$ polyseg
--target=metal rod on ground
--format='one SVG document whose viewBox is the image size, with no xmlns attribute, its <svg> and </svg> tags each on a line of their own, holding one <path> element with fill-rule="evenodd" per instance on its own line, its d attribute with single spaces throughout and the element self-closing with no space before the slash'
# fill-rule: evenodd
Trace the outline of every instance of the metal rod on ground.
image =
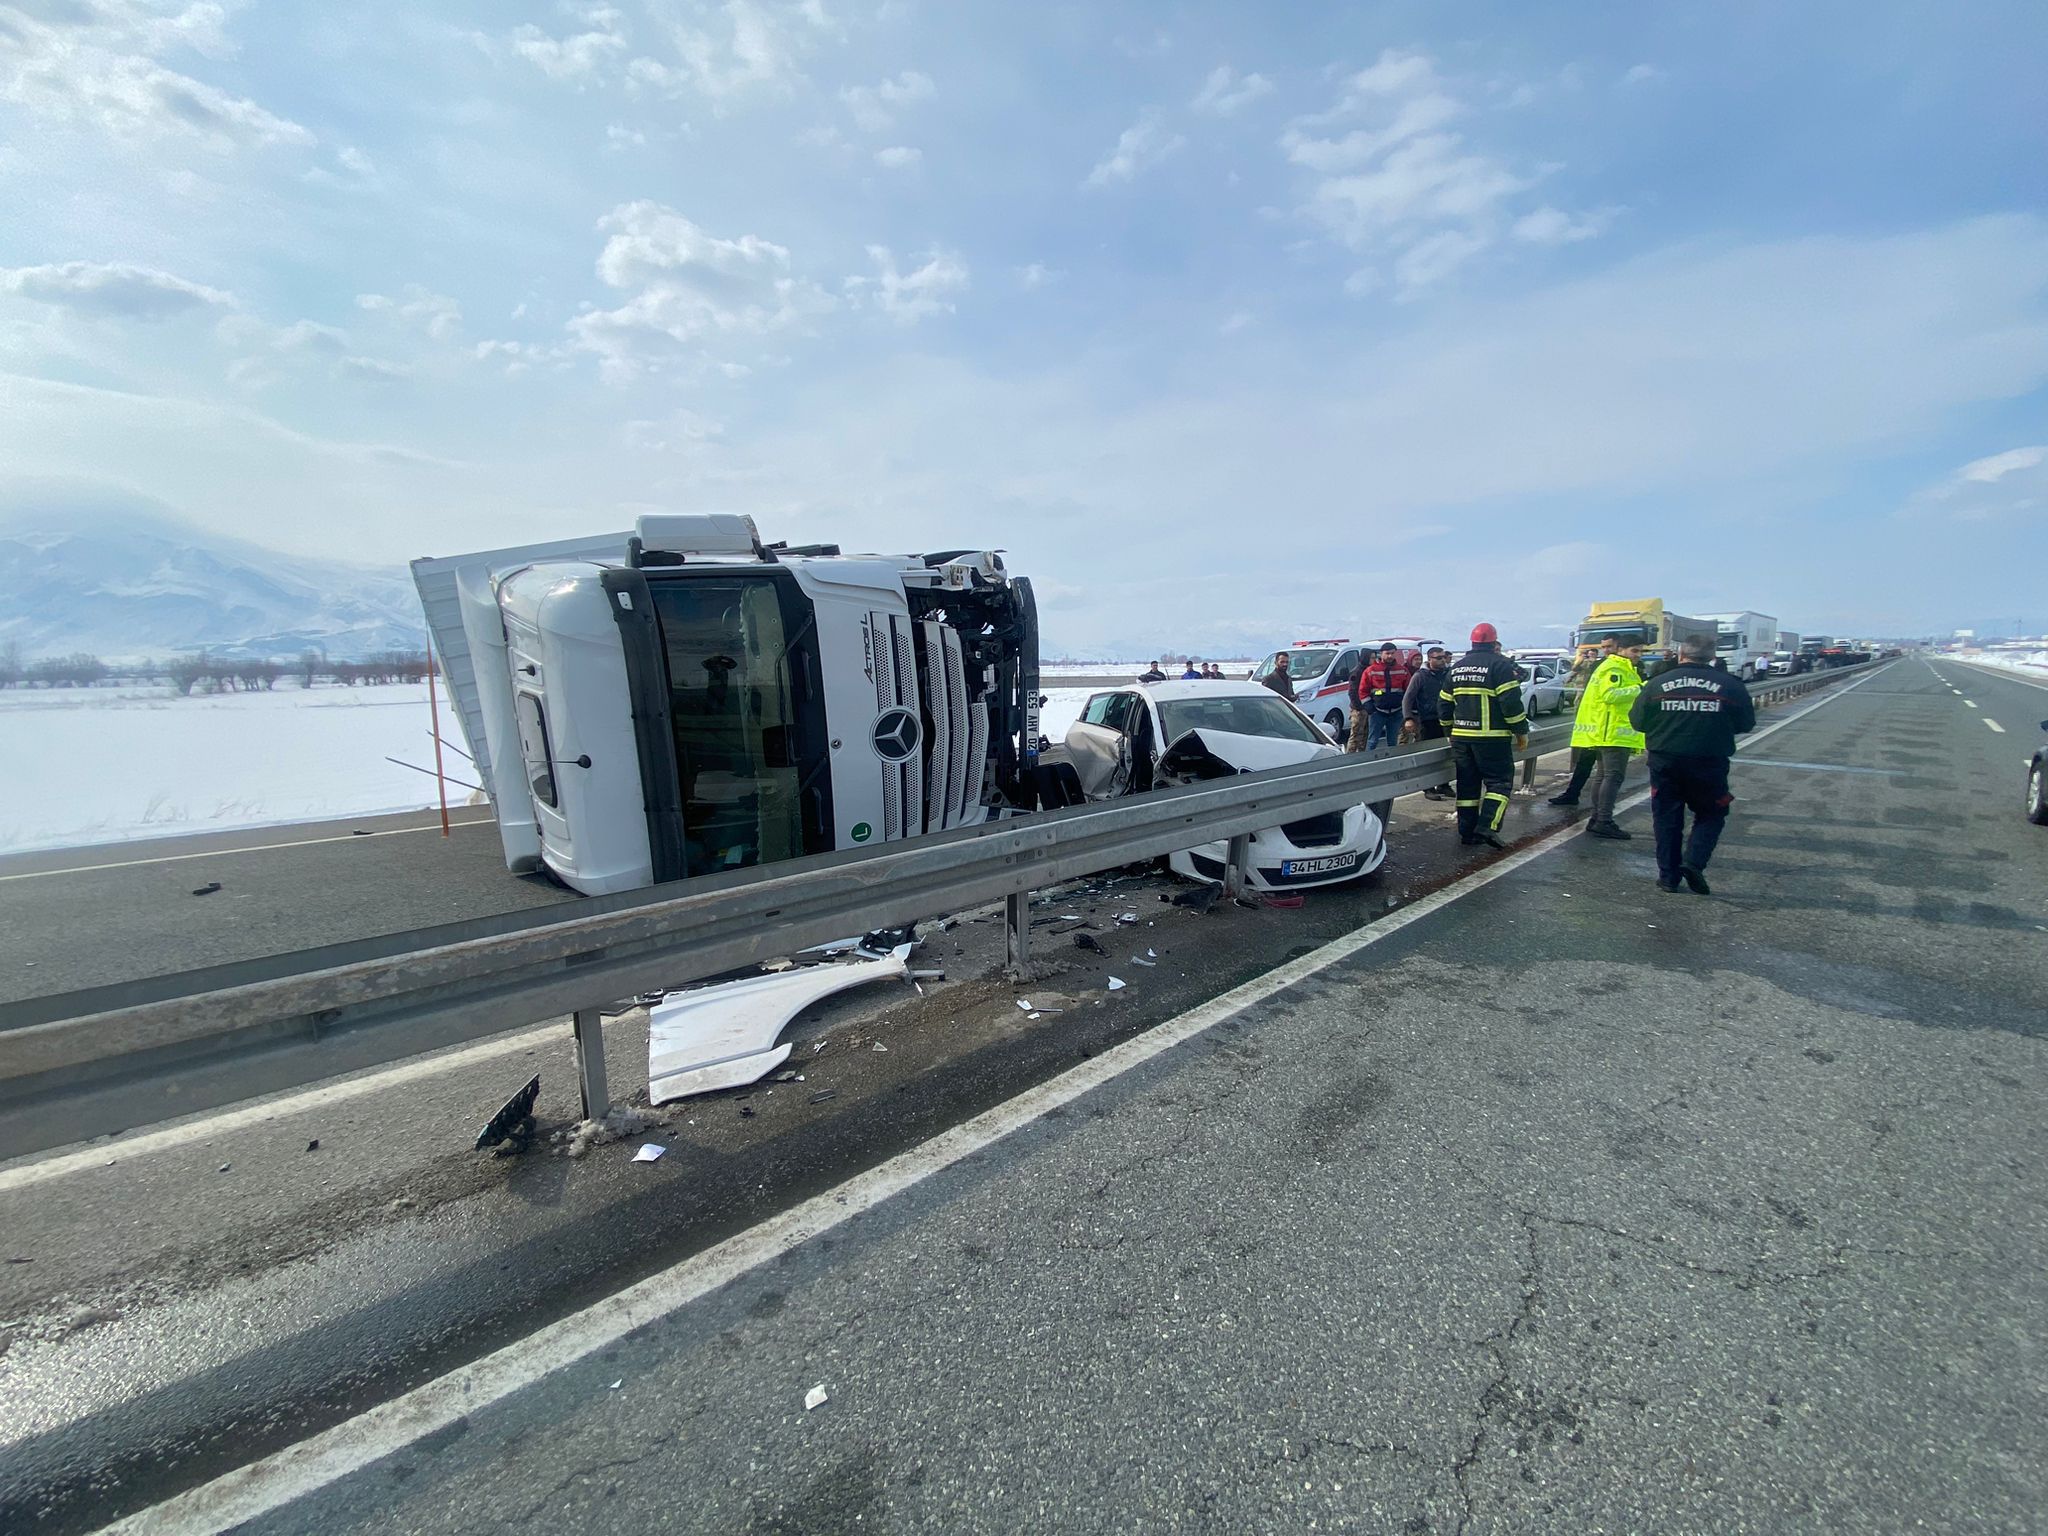
<svg viewBox="0 0 2048 1536">
<path fill-rule="evenodd" d="M 1233 835 L 1229 841 L 1224 888 L 1225 897 L 1232 899 L 1240 898 L 1246 893 L 1249 864 L 1249 834 Z"/>
<path fill-rule="evenodd" d="M 437 781 L 442 836 L 446 839 L 451 836 L 441 740 L 438 724 L 438 710 L 436 676 L 437 669 L 435 651 L 430 641 L 427 650 L 427 678 L 429 690 L 431 729 L 434 738 L 435 756 L 435 774 Z"/>
<path fill-rule="evenodd" d="M 578 1009 L 574 1015 L 574 1033 L 582 1113 L 585 1120 L 602 1120 L 610 1109 L 604 1050 L 601 1009 Z"/>
<path fill-rule="evenodd" d="M 1029 907 L 1031 893 L 1027 891 L 1008 894 L 1006 901 L 1007 973 L 1012 980 L 1025 980 L 1028 957 Z"/>
</svg>

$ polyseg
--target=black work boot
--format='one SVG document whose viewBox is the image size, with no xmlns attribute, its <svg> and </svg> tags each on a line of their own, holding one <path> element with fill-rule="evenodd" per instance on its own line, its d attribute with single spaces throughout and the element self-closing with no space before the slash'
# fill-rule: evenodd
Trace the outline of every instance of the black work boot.
<svg viewBox="0 0 2048 1536">
<path fill-rule="evenodd" d="M 1680 871 L 1684 881 L 1693 893 L 1704 896 L 1711 894 L 1711 889 L 1702 871 L 1688 866 L 1683 866 Z"/>
<path fill-rule="evenodd" d="M 1562 808 L 1576 808 L 1580 802 L 1576 796 L 1569 796 L 1562 795 L 1548 799 L 1547 803 L 1551 806 Z"/>
<path fill-rule="evenodd" d="M 1610 821 L 1603 823 L 1590 823 L 1585 830 L 1588 836 L 1617 840 L 1632 840 L 1632 834 Z"/>
</svg>

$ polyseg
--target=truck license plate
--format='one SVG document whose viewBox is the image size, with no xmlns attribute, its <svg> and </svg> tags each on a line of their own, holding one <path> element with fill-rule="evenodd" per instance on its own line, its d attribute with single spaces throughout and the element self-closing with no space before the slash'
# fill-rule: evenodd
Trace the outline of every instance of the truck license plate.
<svg viewBox="0 0 2048 1536">
<path fill-rule="evenodd" d="M 1282 861 L 1281 870 L 1283 877 L 1302 876 L 1334 872 L 1354 868 L 1360 860 L 1357 852 L 1343 855 Z"/>
</svg>

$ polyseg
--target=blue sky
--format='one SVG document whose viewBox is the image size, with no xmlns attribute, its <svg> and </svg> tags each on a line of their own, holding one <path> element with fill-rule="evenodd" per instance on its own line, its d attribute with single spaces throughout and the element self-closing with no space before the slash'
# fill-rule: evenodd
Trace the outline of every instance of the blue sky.
<svg viewBox="0 0 2048 1536">
<path fill-rule="evenodd" d="M 996 545 L 1039 580 L 1049 646 L 1078 653 L 1244 652 L 1304 634 L 1458 633 L 1479 617 L 1535 643 L 1600 599 L 1654 593 L 1692 610 L 1757 607 L 1804 631 L 1918 632 L 2015 616 L 2048 625 L 2048 295 L 2048 9 L 2036 4 L 1157 6 L 962 6 L 928 0 L 315 7 L 141 0 L 0 2 L 0 507 L 90 491 L 297 552 L 377 562 L 606 529 L 650 508 L 748 510 L 769 536 L 892 549 Z"/>
</svg>

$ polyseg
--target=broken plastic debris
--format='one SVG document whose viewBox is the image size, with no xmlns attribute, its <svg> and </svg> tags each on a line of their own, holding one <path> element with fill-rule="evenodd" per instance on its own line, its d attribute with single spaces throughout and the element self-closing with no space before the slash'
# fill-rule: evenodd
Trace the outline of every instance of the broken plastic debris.
<svg viewBox="0 0 2048 1536">
<path fill-rule="evenodd" d="M 1134 964 L 1142 966 L 1151 967 L 1156 966 L 1156 960 L 1134 955 L 1131 957 Z"/>
<path fill-rule="evenodd" d="M 878 1053 L 887 1053 L 889 1048 L 879 1040 L 872 1044 L 871 1051 Z"/>
<path fill-rule="evenodd" d="M 813 1093 L 809 1097 L 809 1103 L 814 1104 L 823 1103 L 837 1096 L 837 1089 L 824 1089 Z"/>
<path fill-rule="evenodd" d="M 616 1391 L 622 1389 L 623 1383 L 623 1379 L 619 1379 L 610 1384 L 609 1390 Z"/>
<path fill-rule="evenodd" d="M 1040 1012 L 1034 1011 L 1027 1015 L 1027 1021 L 1033 1021 L 1039 1020 L 1042 1016 Z"/>
<path fill-rule="evenodd" d="M 874 980 L 904 977 L 911 945 L 906 943 L 879 958 L 815 965 L 780 973 L 765 973 L 692 991 L 671 999 L 650 1013 L 649 1066 L 650 1103 L 658 1104 L 689 1095 L 752 1083 L 784 1063 L 793 1047 L 775 1042 L 784 1028 L 804 1007 L 834 993 Z"/>
<path fill-rule="evenodd" d="M 1029 1013 L 1033 1008 L 1033 1004 L 1027 1000 L 1018 999 L 1015 1004 L 1020 1010 Z"/>
<path fill-rule="evenodd" d="M 1107 983 L 1109 991 L 1117 991 L 1125 988 L 1127 984 L 1120 979 L 1113 976 L 1108 979 Z"/>
<path fill-rule="evenodd" d="M 804 1399 L 804 1407 L 806 1411 L 810 1411 L 826 1403 L 830 1399 L 824 1385 L 820 1384 L 813 1387 L 806 1395 Z"/>
<path fill-rule="evenodd" d="M 1148 948 L 1146 952 L 1146 956 L 1156 960 L 1156 949 Z"/>
<path fill-rule="evenodd" d="M 659 1144 L 648 1143 L 640 1146 L 632 1160 L 637 1163 L 645 1163 L 657 1161 L 666 1153 L 666 1147 Z"/>
<path fill-rule="evenodd" d="M 223 888 L 220 881 L 211 881 L 198 888 L 193 889 L 190 893 L 196 896 L 201 896 L 217 892 Z"/>
</svg>

